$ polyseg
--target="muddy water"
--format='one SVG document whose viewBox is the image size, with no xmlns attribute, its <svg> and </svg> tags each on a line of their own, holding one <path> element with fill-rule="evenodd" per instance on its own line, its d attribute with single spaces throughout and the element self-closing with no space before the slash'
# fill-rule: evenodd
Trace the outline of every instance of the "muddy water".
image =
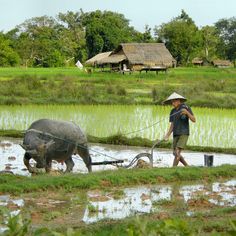
<svg viewBox="0 0 236 236">
<path fill-rule="evenodd" d="M 171 185 L 163 186 L 141 187 L 135 188 L 128 188 L 124 189 L 124 196 L 120 199 L 116 200 L 112 198 L 107 193 L 107 200 L 103 201 L 99 200 L 103 194 L 99 193 L 88 193 L 88 196 L 91 198 L 89 202 L 96 210 L 96 214 L 91 213 L 89 210 L 89 206 L 87 206 L 84 216 L 82 220 L 87 223 L 95 222 L 104 219 L 119 219 L 138 214 L 157 212 L 163 211 L 163 205 L 167 208 L 177 197 L 179 200 L 182 195 L 183 203 L 192 211 L 186 211 L 187 215 L 194 215 L 194 208 L 196 205 L 199 209 L 215 206 L 236 206 L 236 180 L 231 180 L 224 183 L 214 183 L 208 186 L 202 185 L 188 185 L 177 188 Z M 203 203 L 201 200 L 205 199 Z"/>
<path fill-rule="evenodd" d="M 19 144 L 23 141 L 20 139 L 2 139 L 0 145 L 0 158 L 1 156 L 0 170 L 9 170 L 16 174 L 27 175 L 28 173 L 25 169 L 23 163 L 22 158 L 23 160 L 24 151 Z M 124 165 L 128 164 L 137 154 L 145 152 L 150 152 L 149 148 L 134 147 L 126 146 L 109 145 L 99 144 L 90 144 L 90 151 L 92 158 L 93 162 L 108 160 L 114 160 L 109 157 L 114 157 L 114 159 L 120 159 L 125 160 Z M 169 150 L 162 150 L 156 149 L 154 153 L 154 167 L 168 167 L 172 166 L 173 158 L 172 152 Z M 184 156 L 186 160 L 190 165 L 199 166 L 204 166 L 204 153 L 194 152 L 184 152 Z M 214 165 L 216 166 L 224 164 L 236 164 L 236 156 L 234 155 L 223 154 L 215 153 L 210 153 L 214 155 Z M 86 168 L 82 160 L 79 156 L 72 156 L 75 163 L 74 172 L 87 172 Z M 109 165 L 104 166 L 93 166 L 93 170 L 96 171 L 110 169 L 115 169 L 116 167 Z M 66 166 L 55 162 L 53 164 L 54 169 L 64 170 Z M 102 153 L 108 156 L 100 155 Z M 142 158 L 147 161 L 149 159 Z M 34 162 L 32 159 L 32 165 Z"/>
<path fill-rule="evenodd" d="M 84 223 L 88 224 L 107 219 L 111 219 L 116 220 L 136 215 L 152 213 L 162 215 L 170 215 L 181 209 L 182 212 L 191 217 L 198 212 L 203 212 L 213 208 L 226 207 L 232 207 L 236 206 L 236 179 L 232 179 L 224 182 L 216 182 L 212 184 L 199 184 L 183 185 L 179 186 L 175 185 L 162 185 L 142 186 L 127 188 L 112 189 L 108 191 L 94 190 L 86 192 L 61 193 L 57 192 L 30 194 L 25 194 L 21 199 L 8 195 L 0 195 L 0 206 L 8 209 L 10 215 L 25 214 L 31 217 L 32 224 L 37 227 L 41 227 L 47 225 L 47 227 L 54 226 L 63 223 L 69 227 L 74 225 L 77 226 Z M 0 227 L 0 231 L 4 231 L 6 227 L 7 218 L 6 215 Z"/>
<path fill-rule="evenodd" d="M 82 220 L 87 223 L 90 223 L 98 221 L 102 219 L 121 219 L 130 216 L 138 214 L 146 213 L 150 213 L 156 209 L 152 205 L 153 202 L 163 200 L 171 200 L 171 186 L 166 186 L 158 187 L 160 186 L 155 186 L 151 188 L 149 187 L 144 187 L 142 186 L 137 188 L 126 188 L 123 190 L 124 196 L 119 199 L 115 199 L 108 193 L 104 195 L 103 193 L 99 192 L 89 192 L 88 194 L 89 200 L 89 204 L 86 208 L 84 216 Z M 95 213 L 91 212 L 89 209 L 90 204 L 94 207 Z M 100 201 L 101 196 L 104 196 L 105 201 Z"/>
<path fill-rule="evenodd" d="M 1 160 L 0 165 L 0 170 L 6 170 L 11 171 L 16 174 L 25 175 L 29 175 L 23 164 L 23 159 L 24 151 L 19 144 L 23 141 L 20 139 L 10 139 L 2 138 L 0 144 L 0 156 Z M 150 148 L 135 147 L 125 146 L 111 145 L 97 144 L 90 144 L 90 151 L 93 162 L 108 160 L 113 160 L 118 159 L 125 160 L 124 165 L 127 165 L 134 157 L 140 153 L 149 152 L 150 154 Z M 165 150 L 155 149 L 154 154 L 154 167 L 168 167 L 172 166 L 173 159 L 172 150 Z M 197 152 L 193 152 L 185 151 L 183 155 L 188 163 L 189 165 L 198 166 L 204 166 L 204 153 Z M 224 164 L 236 164 L 236 155 L 232 155 L 215 153 L 210 153 L 214 155 L 214 161 L 213 165 L 216 166 Z M 79 172 L 86 173 L 87 170 L 82 160 L 79 156 L 72 156 L 75 163 L 74 172 Z M 102 165 L 98 166 L 93 166 L 93 171 L 105 170 L 110 169 L 116 169 L 117 167 L 110 165 Z M 60 164 L 56 162 L 53 162 L 53 168 L 59 170 L 65 170 L 65 165 Z M 35 161 L 31 160 L 33 166 L 34 162 Z M 108 156 L 100 155 L 102 153 Z M 149 159 L 142 158 L 146 161 Z"/>
</svg>

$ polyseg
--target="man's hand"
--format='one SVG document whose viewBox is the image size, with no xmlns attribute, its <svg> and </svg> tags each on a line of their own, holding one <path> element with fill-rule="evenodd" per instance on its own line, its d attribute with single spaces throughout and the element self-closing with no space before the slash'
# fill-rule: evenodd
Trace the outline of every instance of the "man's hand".
<svg viewBox="0 0 236 236">
<path fill-rule="evenodd" d="M 188 109 L 182 109 L 181 111 L 181 115 L 188 115 L 190 113 L 186 110 Z"/>
<path fill-rule="evenodd" d="M 196 122 L 196 120 L 194 116 L 195 115 L 193 115 L 186 109 L 182 109 L 181 111 L 181 115 L 187 115 L 192 122 Z"/>
<path fill-rule="evenodd" d="M 164 141 L 168 141 L 169 139 L 169 135 L 165 135 L 163 138 Z"/>
</svg>

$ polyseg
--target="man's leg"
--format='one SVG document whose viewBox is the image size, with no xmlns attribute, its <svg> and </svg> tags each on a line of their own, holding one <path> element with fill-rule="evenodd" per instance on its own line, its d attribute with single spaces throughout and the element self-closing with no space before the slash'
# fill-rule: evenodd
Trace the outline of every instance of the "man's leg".
<svg viewBox="0 0 236 236">
<path fill-rule="evenodd" d="M 176 148 L 179 138 L 179 136 L 174 136 L 173 141 L 173 154 L 174 156 L 173 167 L 178 165 L 179 161 L 178 157 L 177 156 L 177 146 Z"/>
<path fill-rule="evenodd" d="M 182 135 L 180 136 L 179 137 L 178 142 L 176 144 L 176 149 L 175 153 L 176 151 L 177 160 L 179 160 L 184 166 L 188 166 L 187 162 L 185 160 L 181 154 L 182 151 L 186 146 L 188 139 L 189 136 L 187 135 Z"/>
<path fill-rule="evenodd" d="M 174 156 L 175 156 L 173 164 L 173 166 L 177 166 L 180 161 L 184 166 L 188 166 L 187 162 L 185 160 L 181 154 L 182 149 L 177 147 L 174 152 Z"/>
<path fill-rule="evenodd" d="M 187 162 L 185 160 L 181 154 L 181 152 L 186 146 L 188 139 L 189 136 L 187 135 L 182 135 L 179 140 L 179 142 L 177 146 L 180 150 L 179 153 L 180 158 L 180 162 L 185 166 L 188 166 Z"/>
<path fill-rule="evenodd" d="M 178 165 L 178 164 L 180 160 L 180 155 L 179 148 L 175 148 L 174 153 L 173 153 L 175 157 L 174 156 L 173 167 Z"/>
<path fill-rule="evenodd" d="M 188 166 L 187 162 L 185 160 L 181 154 L 180 155 L 180 161 L 184 166 Z"/>
</svg>

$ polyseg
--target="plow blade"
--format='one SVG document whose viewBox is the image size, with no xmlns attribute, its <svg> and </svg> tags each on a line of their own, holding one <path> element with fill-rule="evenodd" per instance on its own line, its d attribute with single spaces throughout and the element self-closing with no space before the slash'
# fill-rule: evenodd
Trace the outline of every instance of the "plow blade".
<svg viewBox="0 0 236 236">
<path fill-rule="evenodd" d="M 124 163 L 124 160 L 117 160 L 115 161 L 108 161 L 96 162 L 92 162 L 91 165 L 104 165 L 115 164 Z"/>
</svg>

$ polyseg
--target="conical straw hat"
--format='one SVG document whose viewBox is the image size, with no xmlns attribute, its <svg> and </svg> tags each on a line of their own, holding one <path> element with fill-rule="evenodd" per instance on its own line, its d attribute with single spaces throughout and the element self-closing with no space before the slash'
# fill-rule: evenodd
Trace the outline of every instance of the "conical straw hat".
<svg viewBox="0 0 236 236">
<path fill-rule="evenodd" d="M 171 102 L 172 100 L 179 99 L 183 101 L 184 101 L 188 100 L 184 97 L 180 95 L 175 92 L 171 94 L 164 102 L 166 104 Z"/>
</svg>

